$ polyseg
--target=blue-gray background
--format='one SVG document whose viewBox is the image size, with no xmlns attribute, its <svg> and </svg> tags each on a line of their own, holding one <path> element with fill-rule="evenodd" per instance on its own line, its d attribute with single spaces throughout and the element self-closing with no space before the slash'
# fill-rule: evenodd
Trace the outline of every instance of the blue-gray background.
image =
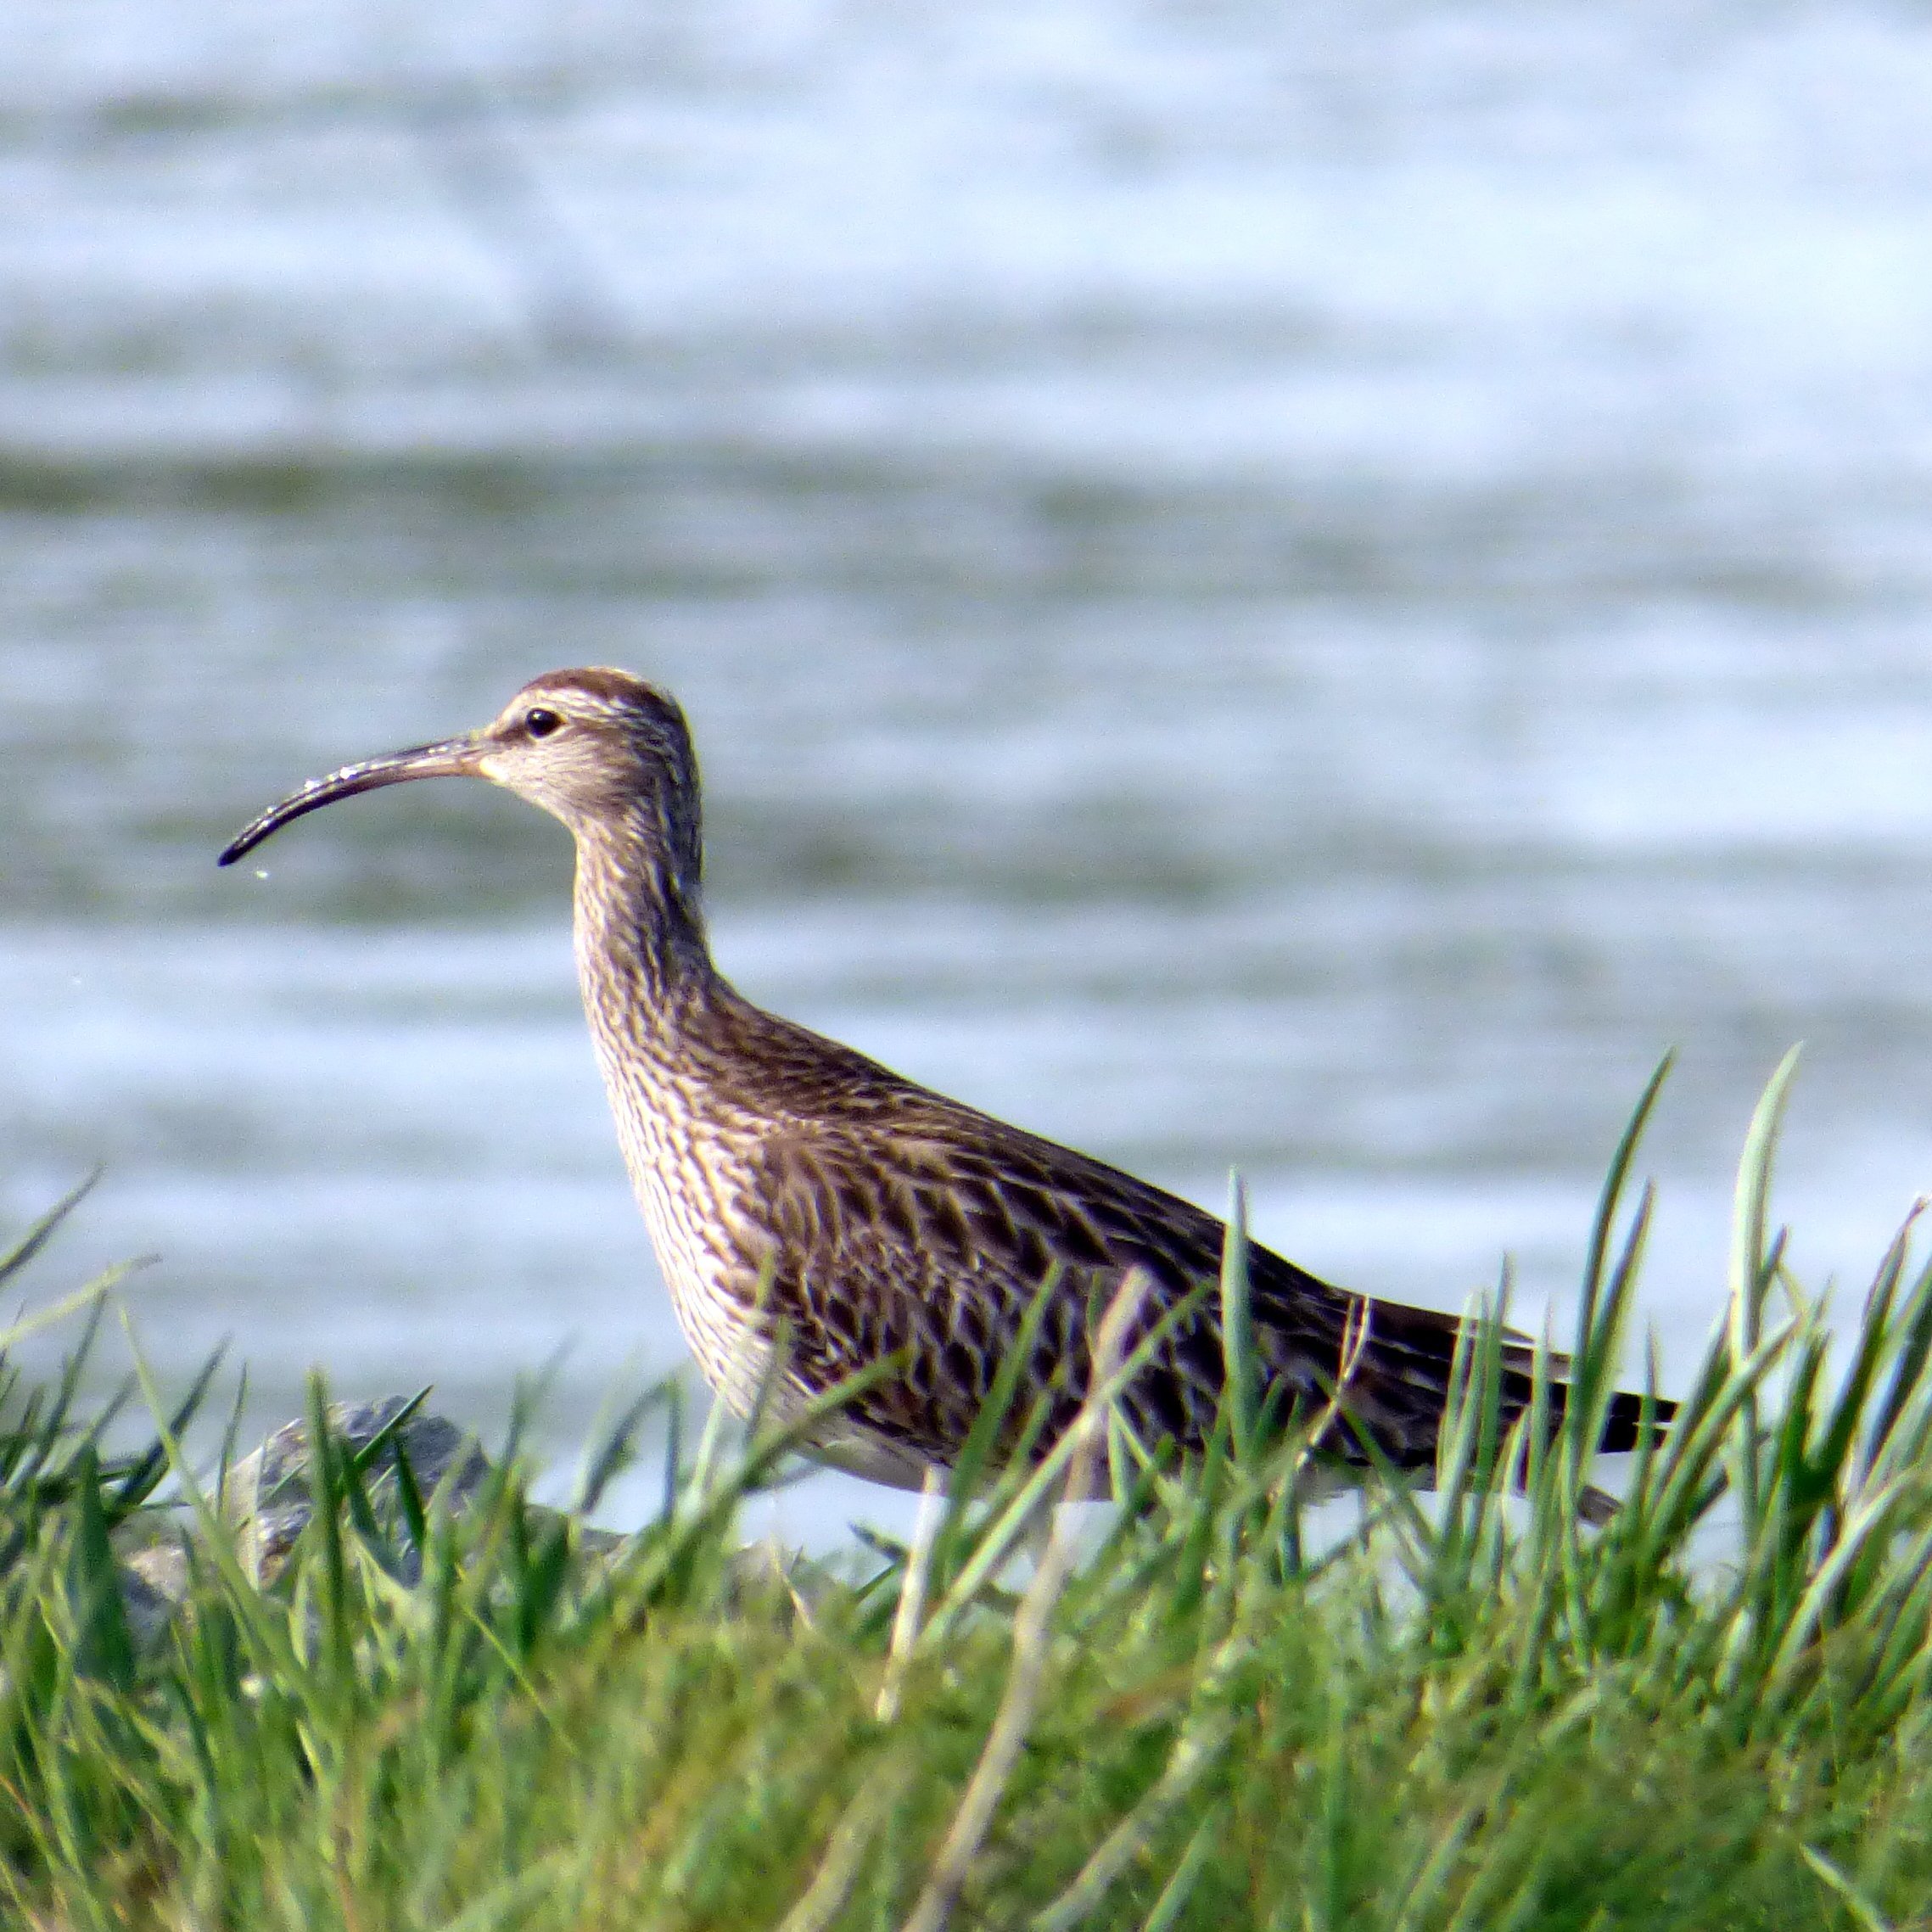
<svg viewBox="0 0 1932 1932">
<path fill-rule="evenodd" d="M 445 1406 L 494 1427 L 513 1378 L 573 1340 L 548 1414 L 567 1446 L 628 1356 L 649 1374 L 681 1358 L 602 1111 L 570 980 L 563 835 L 484 787 L 419 787 L 308 820 L 235 875 L 211 854 L 260 804 L 340 760 L 478 723 L 536 670 L 610 661 L 662 678 L 686 702 L 706 763 L 717 948 L 747 990 L 933 1084 L 1217 1203 L 1234 1163 L 1252 1178 L 1260 1231 L 1313 1268 L 1377 1292 L 1454 1306 L 1515 1255 L 1527 1308 L 1565 1307 L 1602 1162 L 1653 1060 L 1683 1049 L 1649 1161 L 1666 1192 L 1644 1308 L 1679 1373 L 1721 1296 L 1728 1179 L 1756 1089 L 1789 1043 L 1810 1042 L 1784 1169 L 1801 1272 L 1861 1277 L 1932 1169 L 1932 26 L 1918 8 L 1861 4 L 1265 5 L 1259 0 L 423 5 L 13 0 L 0 72 L 0 1217 L 14 1224 L 97 1160 L 108 1178 L 33 1284 L 47 1295 L 120 1253 L 162 1253 L 134 1299 L 148 1349 L 171 1375 L 232 1334 L 266 1420 L 290 1413 L 310 1363 L 362 1394 L 437 1380 Z M 792 1505 L 808 1527 L 864 1502 L 826 1487 Z"/>
</svg>

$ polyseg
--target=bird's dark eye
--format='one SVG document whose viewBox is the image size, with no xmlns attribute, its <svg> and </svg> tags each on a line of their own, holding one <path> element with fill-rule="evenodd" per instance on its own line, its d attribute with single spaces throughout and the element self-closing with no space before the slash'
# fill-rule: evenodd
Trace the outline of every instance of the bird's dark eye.
<svg viewBox="0 0 1932 1932">
<path fill-rule="evenodd" d="M 540 739 L 549 736 L 561 728 L 563 720 L 555 711 L 543 708 L 534 708 L 526 714 L 524 722 L 526 730 L 530 737 Z"/>
</svg>

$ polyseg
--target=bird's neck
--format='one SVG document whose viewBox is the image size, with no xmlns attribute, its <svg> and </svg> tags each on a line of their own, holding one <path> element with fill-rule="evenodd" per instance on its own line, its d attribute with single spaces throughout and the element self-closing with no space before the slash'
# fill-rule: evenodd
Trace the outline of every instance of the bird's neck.
<svg viewBox="0 0 1932 1932">
<path fill-rule="evenodd" d="M 589 1016 L 601 1049 L 620 1043 L 634 1053 L 668 1048 L 708 1008 L 723 985 L 713 964 L 704 927 L 695 852 L 680 857 L 653 825 L 620 820 L 578 829 L 574 931 L 580 977 Z"/>
</svg>

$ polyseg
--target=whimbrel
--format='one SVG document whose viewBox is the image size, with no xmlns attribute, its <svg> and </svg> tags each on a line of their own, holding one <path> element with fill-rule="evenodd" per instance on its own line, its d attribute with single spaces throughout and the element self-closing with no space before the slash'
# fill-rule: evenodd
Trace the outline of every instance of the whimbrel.
<svg viewBox="0 0 1932 1932">
<path fill-rule="evenodd" d="M 302 814 L 374 787 L 438 776 L 484 776 L 559 818 L 575 837 L 574 941 L 581 992 L 624 1159 L 682 1330 L 708 1380 L 734 1411 L 747 1413 L 767 1379 L 780 1332 L 787 1352 L 773 1378 L 794 1403 L 893 1357 L 903 1365 L 858 1395 L 814 1448 L 823 1460 L 888 1485 L 916 1487 L 957 1455 L 1028 1309 L 1051 1277 L 1028 1369 L 1051 1403 L 1047 1436 L 1069 1422 L 1086 1387 L 1092 1323 L 1131 1269 L 1149 1278 L 1140 1321 L 1154 1322 L 1220 1270 L 1224 1226 L 1202 1209 L 1115 1168 L 948 1099 L 742 998 L 714 966 L 701 907 L 700 780 L 686 719 L 669 695 L 624 671 L 561 670 L 534 680 L 482 731 L 342 767 L 257 817 L 220 855 L 229 865 Z M 1461 1323 L 1453 1316 L 1352 1295 L 1255 1244 L 1248 1257 L 1255 1362 L 1280 1410 L 1327 1401 L 1342 1384 L 1352 1428 L 1331 1432 L 1334 1452 L 1362 1464 L 1361 1431 L 1396 1467 L 1432 1466 Z M 1175 1324 L 1122 1401 L 1140 1440 L 1200 1448 L 1224 1397 L 1225 1369 L 1217 1304 L 1202 1297 Z M 1514 1339 L 1504 1350 L 1504 1419 L 1520 1414 L 1532 1392 L 1529 1351 Z M 1604 1450 L 1634 1448 L 1643 1422 L 1639 1398 L 1619 1393 L 1610 1408 Z"/>
</svg>

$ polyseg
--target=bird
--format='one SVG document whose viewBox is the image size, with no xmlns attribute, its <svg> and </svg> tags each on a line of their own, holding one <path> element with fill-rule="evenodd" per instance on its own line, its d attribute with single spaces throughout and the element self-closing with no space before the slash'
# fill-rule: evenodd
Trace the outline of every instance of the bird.
<svg viewBox="0 0 1932 1932">
<path fill-rule="evenodd" d="M 249 823 L 218 856 L 229 866 L 297 817 L 375 788 L 444 776 L 485 778 L 560 820 L 574 837 L 574 944 L 583 1005 L 625 1164 L 680 1326 L 705 1378 L 731 1412 L 794 1414 L 857 1377 L 848 1401 L 815 1417 L 807 1449 L 819 1461 L 892 1487 L 922 1488 L 953 1468 L 1006 1359 L 1031 1335 L 1015 1414 L 1039 1415 L 1028 1452 L 1038 1457 L 1071 1425 L 1088 1391 L 1101 1312 L 1131 1277 L 1141 1298 L 1135 1322 L 1151 1352 L 1119 1395 L 1119 1412 L 1141 1445 L 1186 1456 L 1204 1451 L 1226 1397 L 1228 1359 L 1213 1283 L 1223 1265 L 1227 1225 L 1199 1206 L 1108 1164 L 949 1098 L 745 998 L 715 965 L 704 921 L 700 775 L 689 725 L 669 692 L 620 669 L 556 670 L 530 680 L 480 730 L 349 764 L 303 786 Z M 1324 1459 L 1355 1481 L 1379 1461 L 1425 1480 L 1435 1465 L 1464 1319 L 1346 1291 L 1255 1242 L 1246 1250 L 1252 1352 L 1265 1415 L 1345 1414 L 1347 1426 L 1326 1432 Z M 1673 1405 L 1621 1391 L 1610 1400 L 1599 1448 L 1626 1451 L 1655 1438 Z M 1504 1331 L 1498 1380 L 1503 1421 L 1512 1425 L 1533 1402 L 1534 1356 L 1527 1337 Z M 1591 1490 L 1582 1513 L 1602 1521 L 1611 1505 Z M 1548 1414 L 1560 1417 L 1566 1385 L 1548 1384 Z"/>
</svg>

